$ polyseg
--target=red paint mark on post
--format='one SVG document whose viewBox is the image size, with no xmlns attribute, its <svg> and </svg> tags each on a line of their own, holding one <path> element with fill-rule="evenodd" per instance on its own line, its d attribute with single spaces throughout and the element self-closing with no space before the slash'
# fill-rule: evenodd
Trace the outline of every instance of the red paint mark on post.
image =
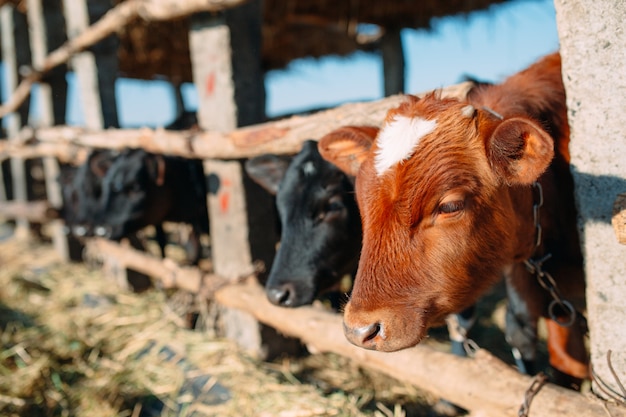
<svg viewBox="0 0 626 417">
<path fill-rule="evenodd" d="M 228 192 L 222 192 L 219 198 L 219 203 L 220 209 L 222 213 L 226 213 L 228 211 L 230 202 L 230 193 Z"/>
<path fill-rule="evenodd" d="M 216 79 L 215 72 L 211 72 L 207 77 L 205 83 L 205 96 L 212 96 L 215 91 L 215 87 Z"/>
</svg>

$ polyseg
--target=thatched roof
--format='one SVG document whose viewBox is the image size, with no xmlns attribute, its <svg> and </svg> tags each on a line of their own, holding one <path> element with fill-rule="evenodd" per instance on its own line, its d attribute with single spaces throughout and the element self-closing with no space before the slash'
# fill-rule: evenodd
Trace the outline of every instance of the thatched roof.
<svg viewBox="0 0 626 417">
<path fill-rule="evenodd" d="M 282 68 L 295 59 L 306 57 L 320 57 L 328 55 L 347 55 L 358 50 L 374 50 L 380 34 L 387 28 L 429 28 L 433 18 L 454 15 L 463 15 L 475 11 L 488 9 L 492 5 L 511 0 L 285 0 L 263 0 L 263 27 L 262 65 L 265 70 Z M 163 22 L 148 22 L 137 20 L 118 32 L 120 40 L 119 54 L 121 75 L 132 78 L 151 79 L 158 75 L 182 81 L 192 81 L 188 41 L 189 19 L 180 19 Z M 370 24 L 379 26 L 378 34 L 366 36 L 358 30 L 361 24 Z M 0 3 L 13 3 L 23 12 L 24 2 L 20 0 L 0 0 Z M 127 0 L 117 0 L 113 3 L 123 2 Z"/>
<path fill-rule="evenodd" d="M 263 5 L 263 45 L 262 54 L 263 68 L 267 70 L 285 67 L 292 60 L 305 57 L 320 57 L 328 55 L 347 55 L 358 50 L 370 50 L 376 47 L 375 36 L 363 39 L 357 29 L 360 24 L 373 24 L 385 28 L 429 28 L 432 18 L 469 13 L 473 11 L 484 10 L 495 4 L 503 3 L 507 0 L 343 0 L 264 0 Z M 188 19 L 174 21 L 153 23 L 135 22 L 120 33 L 120 69 L 124 75 L 133 78 L 151 78 L 155 73 L 191 82 L 191 67 L 189 63 L 188 34 Z"/>
</svg>

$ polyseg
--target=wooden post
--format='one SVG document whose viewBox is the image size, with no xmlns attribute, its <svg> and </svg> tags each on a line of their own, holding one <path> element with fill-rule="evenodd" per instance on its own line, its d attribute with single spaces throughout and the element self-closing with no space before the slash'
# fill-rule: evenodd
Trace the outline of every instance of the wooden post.
<svg viewBox="0 0 626 417">
<path fill-rule="evenodd" d="M 236 127 L 236 117 L 237 111 L 234 99 L 234 86 L 232 76 L 230 41 L 230 33 L 222 15 L 217 16 L 201 13 L 191 17 L 191 31 L 189 36 L 192 70 L 199 98 L 198 115 L 198 120 L 200 127 L 206 130 L 229 131 Z"/>
<path fill-rule="evenodd" d="M 260 66 L 261 12 L 261 2 L 256 0 L 218 15 L 196 14 L 192 19 L 190 38 L 190 48 L 193 72 L 199 95 L 198 121 L 202 129 L 226 132 L 239 126 L 263 121 L 265 96 L 262 71 Z M 276 228 L 274 215 L 260 219 L 250 213 L 273 213 L 273 200 L 252 185 L 251 181 L 246 181 L 241 160 L 224 161 L 206 160 L 204 170 L 218 180 L 219 185 L 208 198 L 208 204 L 215 273 L 231 279 L 247 275 L 253 271 L 253 263 L 260 259 L 268 269 L 274 256 L 274 246 L 276 242 Z M 237 341 L 240 345 L 254 355 L 265 358 L 275 356 L 279 351 L 294 350 L 285 344 L 276 341 L 277 337 L 269 327 L 261 325 L 248 313 L 226 308 L 221 311 L 226 336 Z M 288 345 L 295 346 L 300 344 L 289 341 Z"/>
<path fill-rule="evenodd" d="M 381 40 L 381 52 L 383 64 L 384 88 L 384 97 L 396 94 L 403 93 L 405 88 L 405 62 L 400 28 L 391 28 L 386 28 Z"/>
<path fill-rule="evenodd" d="M 27 14 L 31 35 L 31 45 L 33 66 L 37 68 L 41 66 L 49 50 L 54 50 L 65 41 L 62 31 L 63 18 L 58 0 L 47 0 L 44 8 L 41 0 L 27 0 Z M 39 83 L 40 93 L 39 105 L 40 109 L 40 126 L 50 126 L 56 124 L 64 124 L 67 94 L 64 65 L 48 75 L 47 82 Z M 45 157 L 43 162 L 47 195 L 49 202 L 55 207 L 60 208 L 62 204 L 62 192 L 58 182 L 59 170 L 58 161 L 53 157 Z M 63 224 L 61 220 L 54 220 L 49 223 L 54 246 L 62 259 L 69 260 L 68 240 L 63 230 Z"/>
<path fill-rule="evenodd" d="M 7 195 L 5 186 L 4 169 L 3 164 L 4 166 L 4 161 L 0 161 L 0 203 L 3 203 L 7 201 Z M 0 117 L 0 139 L 7 137 L 2 127 L 2 117 Z M 0 82 L 0 97 L 2 97 L 3 85 L 2 79 Z"/>
<path fill-rule="evenodd" d="M 86 127 L 97 130 L 103 128 L 103 118 L 97 79 L 97 70 L 94 57 L 92 51 L 84 51 L 75 55 L 70 59 L 75 73 L 85 125 Z M 64 7 L 65 11 L 67 36 L 71 40 L 83 31 L 89 26 L 89 19 L 86 2 L 82 0 L 72 2 L 64 1 Z"/>
<path fill-rule="evenodd" d="M 78 81 L 80 97 L 86 126 L 95 130 L 119 126 L 115 93 L 115 81 L 117 77 L 117 48 L 118 42 L 116 37 L 109 36 L 90 49 L 74 55 L 71 60 Z M 84 0 L 63 0 L 68 38 L 72 39 L 78 36 L 88 28 L 90 23 L 99 19 L 111 6 L 111 2 L 107 0 L 88 1 Z"/>
<path fill-rule="evenodd" d="M 110 36 L 100 42 L 94 47 L 74 55 L 70 60 L 75 73 L 85 126 L 91 130 L 97 131 L 106 128 L 119 126 L 115 93 L 115 83 L 117 76 L 117 59 L 116 50 L 118 41 L 116 37 Z M 67 36 L 71 40 L 83 33 L 89 28 L 90 23 L 100 18 L 111 6 L 110 1 L 96 0 L 80 0 L 76 1 L 63 1 Z M 83 243 L 70 236 L 70 245 L 75 246 L 73 260 L 78 260 L 75 255 L 83 253 Z M 126 270 L 122 270 L 119 274 L 125 274 Z"/>
<path fill-rule="evenodd" d="M 80 98 L 85 120 L 85 125 L 91 129 L 98 130 L 105 128 L 119 126 L 115 94 L 115 82 L 117 75 L 117 39 L 113 36 L 101 41 L 91 50 L 84 51 L 73 56 L 71 60 L 78 81 Z M 98 20 L 110 7 L 112 3 L 108 0 L 99 0 L 95 1 L 80 0 L 71 2 L 64 1 L 67 35 L 69 39 L 73 39 L 85 31 L 89 27 L 90 21 Z"/>
<path fill-rule="evenodd" d="M 27 41 L 22 37 L 16 37 L 15 31 L 26 28 L 24 16 L 20 14 L 11 5 L 5 5 L 0 8 L 0 25 L 2 45 L 2 53 L 9 95 L 13 92 L 18 84 L 18 66 L 24 63 L 26 51 L 29 50 Z M 27 201 L 26 178 L 25 161 L 21 158 L 11 158 L 12 198 L 17 202 L 23 203 Z M 22 124 L 26 119 L 29 102 L 28 100 L 21 106 L 19 111 L 7 116 L 7 137 L 12 141 L 17 135 Z M 29 235 L 29 222 L 24 219 L 16 219 L 15 236 L 20 239 L 26 239 Z M 26 36 L 26 32 L 22 30 L 19 34 Z M 21 47 L 16 47 L 19 41 Z"/>
</svg>

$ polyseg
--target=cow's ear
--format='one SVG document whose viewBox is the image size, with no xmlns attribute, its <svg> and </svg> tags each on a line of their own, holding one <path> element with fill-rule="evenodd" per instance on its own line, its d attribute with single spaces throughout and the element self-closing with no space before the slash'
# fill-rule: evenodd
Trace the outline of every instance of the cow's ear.
<svg viewBox="0 0 626 417">
<path fill-rule="evenodd" d="M 318 142 L 318 149 L 323 158 L 337 166 L 345 173 L 350 176 L 356 176 L 362 163 L 366 158 L 373 143 L 378 133 L 378 128 L 370 126 L 346 126 L 335 130 L 322 137 Z"/>
<path fill-rule="evenodd" d="M 523 118 L 512 118 L 503 121 L 496 127 L 491 136 L 487 145 L 490 161 L 495 171 L 509 184 L 530 184 L 537 180 L 550 164 L 554 155 L 554 143 L 552 137 L 533 121 Z"/>
<path fill-rule="evenodd" d="M 245 169 L 250 178 L 271 194 L 276 195 L 280 184 L 290 163 L 291 158 L 286 156 L 269 154 L 265 154 L 247 160 L 245 164 Z"/>
<path fill-rule="evenodd" d="M 146 153 L 142 155 L 143 159 L 142 163 L 145 163 L 149 174 L 152 179 L 157 186 L 163 186 L 164 182 L 165 182 L 166 168 L 165 158 L 159 154 L 150 154 Z"/>
</svg>

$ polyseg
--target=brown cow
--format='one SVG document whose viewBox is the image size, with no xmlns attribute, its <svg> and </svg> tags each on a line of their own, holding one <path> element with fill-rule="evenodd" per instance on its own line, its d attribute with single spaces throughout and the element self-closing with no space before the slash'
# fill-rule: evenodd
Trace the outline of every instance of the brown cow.
<svg viewBox="0 0 626 417">
<path fill-rule="evenodd" d="M 584 272 L 577 231 L 572 179 L 569 170 L 569 131 L 559 53 L 554 53 L 498 85 L 481 86 L 470 92 L 467 101 L 440 97 L 436 92 L 421 98 L 410 96 L 398 107 L 389 111 L 378 135 L 346 135 L 340 130 L 320 139 L 319 146 L 322 155 L 356 178 L 356 191 L 363 224 L 363 246 L 353 291 L 344 313 L 345 336 L 356 346 L 383 351 L 393 351 L 417 345 L 426 335 L 428 328 L 441 324 L 446 316 L 473 304 L 483 293 L 504 276 L 509 290 L 509 325 L 506 338 L 514 345 L 533 344 L 536 338 L 536 323 L 540 316 L 548 318 L 550 361 L 556 376 L 570 376 L 577 383 L 587 375 L 587 355 L 583 342 L 583 318 L 567 305 L 557 303 L 551 307 L 552 295 L 541 287 L 532 268 L 539 266 L 543 281 L 552 276 L 557 285 L 555 292 L 569 301 L 584 303 Z M 570 326 L 555 325 L 554 321 L 576 321 Z"/>
</svg>

